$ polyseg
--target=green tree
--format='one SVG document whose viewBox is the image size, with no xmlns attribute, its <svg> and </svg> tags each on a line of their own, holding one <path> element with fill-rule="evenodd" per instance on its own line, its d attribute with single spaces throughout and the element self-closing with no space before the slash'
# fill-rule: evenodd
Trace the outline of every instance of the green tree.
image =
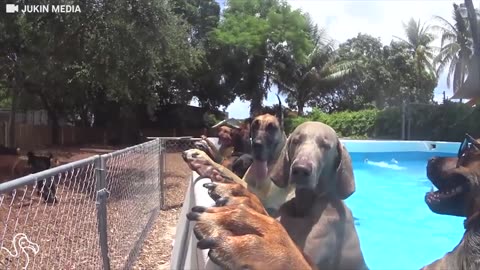
<svg viewBox="0 0 480 270">
<path fill-rule="evenodd" d="M 220 20 L 220 5 L 214 0 L 176 0 L 172 2 L 174 6 L 173 10 L 176 14 L 181 16 L 191 25 L 190 38 L 190 42 L 194 47 L 202 52 L 202 56 L 200 62 L 195 71 L 186 79 L 189 93 L 198 99 L 200 106 L 213 109 L 222 106 L 227 106 L 235 99 L 235 95 L 226 81 L 223 73 L 224 67 L 230 59 L 227 57 L 228 49 L 219 45 L 212 41 L 212 31 L 216 29 Z"/>
<path fill-rule="evenodd" d="M 418 63 L 408 46 L 408 45 L 401 41 L 392 41 L 390 45 L 384 47 L 383 58 L 384 56 L 384 67 L 389 71 L 389 79 L 385 85 L 384 89 L 386 100 L 386 104 L 389 106 L 400 106 L 403 101 L 407 101 L 425 103 L 431 103 L 433 99 L 433 93 L 434 89 L 437 85 L 437 77 L 433 74 L 425 69 L 420 71 L 416 68 Z"/>
<path fill-rule="evenodd" d="M 453 4 L 453 24 L 447 20 L 439 16 L 435 16 L 435 18 L 439 24 L 433 27 L 441 33 L 441 47 L 439 53 L 434 59 L 434 63 L 437 67 L 437 74 L 441 73 L 444 69 L 448 67 L 447 84 L 448 87 L 452 86 L 454 93 L 462 86 L 468 73 L 468 67 L 472 51 L 471 33 L 469 30 L 468 23 L 462 15 L 459 7 L 457 4 Z"/>
<path fill-rule="evenodd" d="M 330 69 L 334 53 L 333 45 L 333 41 L 327 37 L 325 29 L 319 29 L 313 22 L 309 21 L 309 33 L 315 46 L 311 52 L 300 62 L 294 57 L 292 57 L 293 52 L 288 44 L 279 44 L 271 49 L 271 53 L 270 62 L 272 66 L 271 71 L 268 75 L 272 78 L 272 82 L 277 85 L 279 93 L 287 94 L 286 100 L 290 108 L 296 108 L 299 115 L 303 115 L 305 105 L 330 84 L 333 79 L 327 74 Z"/>
<path fill-rule="evenodd" d="M 73 122 L 103 126 L 110 124 L 120 132 L 124 140 L 129 140 L 137 133 L 140 123 L 136 118 L 145 113 L 146 108 L 157 106 L 163 102 L 188 102 L 191 95 L 184 83 L 200 62 L 202 51 L 193 47 L 190 42 L 190 25 L 183 19 L 173 13 L 168 2 L 147 0 L 134 2 L 85 0 L 72 3 L 80 5 L 82 13 L 10 14 L 1 18 L 0 31 L 10 34 L 1 42 L 1 69 L 7 71 L 4 81 L 39 98 L 51 118 L 54 143 L 58 140 L 58 128 L 62 119 Z"/>
<path fill-rule="evenodd" d="M 382 44 L 379 39 L 366 34 L 359 33 L 356 37 L 350 39 L 339 45 L 333 63 L 337 70 L 343 71 L 343 77 L 340 83 L 324 90 L 311 104 L 319 107 L 323 110 L 327 112 L 346 110 L 358 110 L 375 106 L 378 102 L 378 106 L 383 106 L 382 101 L 384 96 L 383 91 L 385 88 L 389 74 L 385 67 L 383 60 L 383 49 Z"/>
<path fill-rule="evenodd" d="M 406 39 L 396 37 L 401 41 L 405 43 L 413 55 L 415 59 L 417 68 L 419 72 L 425 70 L 431 73 L 435 73 L 435 70 L 432 61 L 434 57 L 434 49 L 432 46 L 435 36 L 431 32 L 431 27 L 425 24 L 426 23 L 422 24 L 420 20 L 416 21 L 411 17 L 407 24 L 403 23 Z"/>
<path fill-rule="evenodd" d="M 272 52 L 280 43 L 289 46 L 294 58 L 301 63 L 305 62 L 308 54 L 314 46 L 309 33 L 309 18 L 299 10 L 293 10 L 285 1 L 269 0 L 231 0 L 226 3 L 228 7 L 224 13 L 224 17 L 219 26 L 213 33 L 216 43 L 230 49 L 229 58 L 237 60 L 229 63 L 225 66 L 226 79 L 233 81 L 227 84 L 232 86 L 234 91 L 240 98 L 251 102 L 250 110 L 252 115 L 260 111 L 262 107 L 262 102 L 272 83 L 272 78 L 268 75 L 272 72 L 274 59 L 270 59 Z"/>
</svg>

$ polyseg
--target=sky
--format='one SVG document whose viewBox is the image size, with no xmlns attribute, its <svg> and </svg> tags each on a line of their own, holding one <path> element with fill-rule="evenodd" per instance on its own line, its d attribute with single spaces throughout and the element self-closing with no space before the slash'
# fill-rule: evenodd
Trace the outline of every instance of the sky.
<svg viewBox="0 0 480 270">
<path fill-rule="evenodd" d="M 343 42 L 350 38 L 357 36 L 359 32 L 371 35 L 375 37 L 379 37 L 385 45 L 389 44 L 394 36 L 404 37 L 404 33 L 402 22 L 407 22 L 411 17 L 422 22 L 431 23 L 434 15 L 440 16 L 450 21 L 452 17 L 453 3 L 461 4 L 464 1 L 440 0 L 411 0 L 407 1 L 395 0 L 370 0 L 366 1 L 358 0 L 354 1 L 340 0 L 288 0 L 289 4 L 293 7 L 308 13 L 318 26 L 326 28 L 328 35 L 339 43 Z M 225 110 L 229 113 L 229 117 L 238 118 L 247 118 L 249 115 L 249 102 L 242 102 L 238 98 Z M 434 90 L 435 100 L 441 101 L 443 97 L 442 91 L 445 91 L 447 98 L 452 96 L 452 90 L 447 87 L 446 80 L 446 74 L 440 74 L 438 85 Z M 263 104 L 267 105 L 277 104 L 277 100 L 275 94 L 277 89 L 272 89 Z M 434 46 L 440 47 L 440 42 L 438 39 L 434 44 Z M 226 0 L 216 0 L 223 6 Z"/>
</svg>

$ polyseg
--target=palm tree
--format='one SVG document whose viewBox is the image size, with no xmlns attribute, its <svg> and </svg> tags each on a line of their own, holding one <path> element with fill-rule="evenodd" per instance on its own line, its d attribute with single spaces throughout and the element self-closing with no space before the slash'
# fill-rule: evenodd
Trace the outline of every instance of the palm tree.
<svg viewBox="0 0 480 270">
<path fill-rule="evenodd" d="M 395 37 L 398 39 L 408 47 L 411 52 L 415 62 L 416 76 L 416 85 L 413 91 L 421 91 L 423 82 L 421 78 L 425 71 L 427 75 L 437 77 L 434 66 L 433 67 L 434 50 L 432 43 L 436 37 L 430 32 L 430 26 L 425 24 L 421 24 L 420 20 L 416 21 L 411 17 L 407 24 L 403 24 L 406 36 L 406 40 L 398 37 Z M 409 100 L 414 102 L 417 100 Z"/>
<path fill-rule="evenodd" d="M 296 104 L 299 115 L 303 115 L 305 105 L 309 100 L 314 91 L 314 88 L 321 79 L 319 70 L 320 70 L 322 66 L 328 60 L 329 49 L 324 47 L 316 47 L 307 57 L 306 61 L 302 64 L 298 63 L 292 59 L 284 59 L 276 65 L 275 72 L 273 79 L 274 83 L 278 86 L 279 93 L 287 94 L 288 99 L 293 100 Z"/>
<path fill-rule="evenodd" d="M 403 24 L 405 32 L 406 40 L 399 37 L 395 37 L 406 44 L 411 51 L 416 62 L 418 72 L 424 71 L 424 70 L 430 73 L 435 74 L 435 70 L 433 64 L 434 53 L 434 49 L 431 43 L 434 41 L 435 37 L 430 31 L 430 26 L 425 24 L 421 24 L 420 20 L 416 21 L 411 17 L 407 24 Z"/>
<path fill-rule="evenodd" d="M 296 106 L 298 111 L 298 115 L 303 115 L 305 106 L 308 102 L 312 100 L 318 95 L 333 87 L 339 80 L 349 74 L 356 62 L 352 60 L 339 62 L 335 58 L 335 52 L 331 43 L 325 44 L 318 44 L 308 56 L 302 64 L 295 61 L 286 54 L 286 57 L 280 60 L 276 66 L 274 74 L 272 74 L 273 81 L 278 87 L 279 93 L 287 94 L 287 101 L 292 101 Z"/>
<path fill-rule="evenodd" d="M 457 4 L 453 4 L 453 16 L 454 24 L 439 16 L 435 16 L 434 19 L 440 24 L 433 26 L 433 29 L 438 30 L 441 34 L 441 45 L 439 53 L 434 59 L 434 63 L 437 67 L 437 75 L 440 74 L 448 65 L 447 86 L 450 87 L 451 85 L 453 75 L 453 92 L 455 93 L 463 84 L 468 73 L 468 67 L 472 52 L 471 32 L 469 30 L 468 23 L 462 15 L 459 7 Z"/>
</svg>

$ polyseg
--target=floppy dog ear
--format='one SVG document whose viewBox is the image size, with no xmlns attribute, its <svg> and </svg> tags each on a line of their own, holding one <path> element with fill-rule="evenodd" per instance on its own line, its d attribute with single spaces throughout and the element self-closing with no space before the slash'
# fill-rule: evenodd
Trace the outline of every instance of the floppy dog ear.
<svg viewBox="0 0 480 270">
<path fill-rule="evenodd" d="M 288 143 L 287 144 L 283 149 L 279 157 L 275 163 L 270 174 L 270 178 L 273 183 L 277 186 L 281 188 L 283 188 L 287 186 L 289 181 L 290 173 L 290 161 L 288 155 L 287 147 Z"/>
<path fill-rule="evenodd" d="M 352 163 L 351 158 L 348 152 L 339 140 L 337 146 L 338 155 L 337 158 L 336 181 L 336 191 L 337 195 L 340 199 L 345 200 L 355 192 L 355 184 Z"/>
</svg>

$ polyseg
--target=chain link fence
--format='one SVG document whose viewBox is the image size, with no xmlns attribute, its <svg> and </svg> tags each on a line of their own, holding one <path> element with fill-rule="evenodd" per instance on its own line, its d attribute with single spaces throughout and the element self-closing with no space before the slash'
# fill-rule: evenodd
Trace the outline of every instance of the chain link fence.
<svg viewBox="0 0 480 270">
<path fill-rule="evenodd" d="M 194 147 L 194 138 L 156 138 L 148 142 L 104 155 L 99 155 L 53 168 L 0 184 L 0 269 L 131 269 L 142 250 L 143 242 L 150 228 L 161 210 L 181 206 L 183 194 L 168 194 L 169 188 L 179 183 L 186 185 L 185 181 L 191 173 L 181 157 L 181 151 Z M 56 203 L 47 203 L 42 197 L 43 193 L 56 198 Z"/>
</svg>

